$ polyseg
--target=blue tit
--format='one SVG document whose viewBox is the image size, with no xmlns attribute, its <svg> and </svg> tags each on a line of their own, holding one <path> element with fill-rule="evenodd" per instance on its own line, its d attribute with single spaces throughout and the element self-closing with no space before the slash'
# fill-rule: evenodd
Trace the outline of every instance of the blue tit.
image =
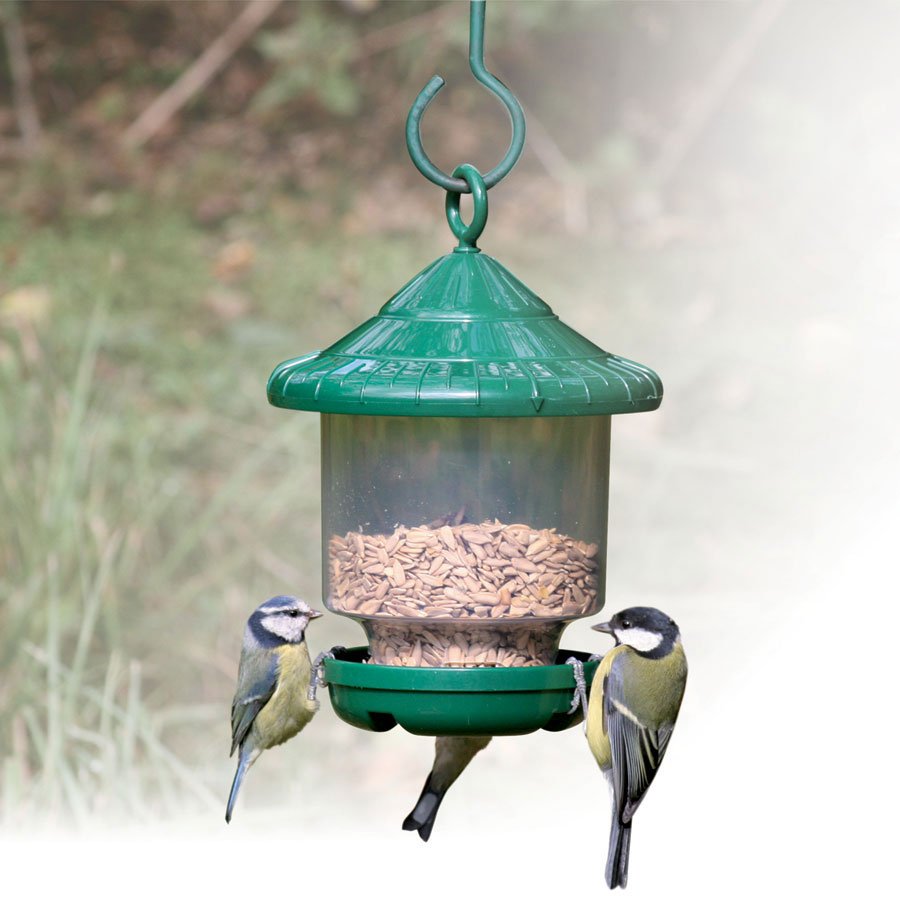
<svg viewBox="0 0 900 900">
<path fill-rule="evenodd" d="M 415 807 L 403 822 L 402 828 L 408 831 L 417 830 L 422 841 L 428 841 L 441 803 L 447 791 L 465 769 L 477 753 L 485 748 L 492 741 L 490 736 L 448 736 L 436 738 L 434 764 Z"/>
<path fill-rule="evenodd" d="M 634 607 L 617 613 L 607 622 L 596 625 L 592 629 L 615 636 L 616 646 L 602 658 L 592 682 L 587 718 L 587 740 L 598 764 L 610 782 L 613 798 L 612 820 L 605 877 L 609 888 L 625 887 L 627 882 L 632 818 L 655 776 L 666 750 L 681 704 L 687 676 L 687 664 L 677 623 L 658 610 L 647 607 Z"/>
<path fill-rule="evenodd" d="M 245 629 L 238 676 L 238 683 L 231 710 L 232 738 L 231 756 L 239 749 L 239 758 L 226 809 L 226 822 L 230 822 L 234 805 L 245 774 L 263 750 L 282 744 L 304 728 L 318 709 L 318 703 L 307 698 L 311 675 L 311 663 L 304 633 L 309 621 L 322 615 L 301 600 L 288 596 L 277 596 L 260 605 L 249 618 Z"/>
</svg>

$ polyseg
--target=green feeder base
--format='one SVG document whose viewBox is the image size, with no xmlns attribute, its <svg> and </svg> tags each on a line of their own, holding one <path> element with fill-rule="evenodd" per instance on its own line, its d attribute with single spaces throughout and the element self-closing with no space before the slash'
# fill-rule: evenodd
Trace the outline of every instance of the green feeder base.
<svg viewBox="0 0 900 900">
<path fill-rule="evenodd" d="M 333 708 L 343 721 L 367 731 L 384 732 L 398 724 L 409 733 L 428 736 L 455 735 L 523 735 L 537 730 L 562 731 L 582 721 L 581 711 L 568 715 L 575 688 L 573 668 L 564 661 L 572 656 L 583 661 L 588 690 L 598 663 L 583 652 L 560 650 L 555 665 L 528 667 L 465 668 L 399 667 L 365 663 L 369 648 L 357 647 L 339 651 L 337 658 L 325 660 L 325 675 Z"/>
</svg>

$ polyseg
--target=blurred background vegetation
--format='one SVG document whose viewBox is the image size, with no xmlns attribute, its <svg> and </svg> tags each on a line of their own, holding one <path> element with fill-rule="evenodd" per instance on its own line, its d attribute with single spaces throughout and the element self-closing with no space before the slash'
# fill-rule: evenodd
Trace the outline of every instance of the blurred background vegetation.
<svg viewBox="0 0 900 900">
<path fill-rule="evenodd" d="M 423 120 L 425 146 L 445 171 L 466 160 L 489 169 L 508 145 L 507 117 L 467 73 L 467 5 L 457 2 L 273 2 L 249 24 L 244 4 L 225 2 L 3 2 L 0 54 L 0 750 L 0 818 L 7 827 L 37 821 L 145 820 L 191 811 L 219 816 L 230 773 L 227 718 L 243 621 L 258 601 L 279 592 L 319 597 L 318 424 L 314 416 L 276 412 L 265 404 L 264 383 L 275 362 L 327 344 L 368 315 L 432 258 L 450 247 L 440 191 L 420 178 L 406 156 L 402 126 L 411 101 L 434 71 L 449 83 Z M 806 585 L 801 545 L 830 538 L 819 505 L 875 474 L 836 472 L 824 446 L 854 454 L 860 380 L 839 362 L 865 347 L 877 357 L 896 318 L 877 303 L 894 280 L 897 200 L 884 192 L 898 155 L 896 4 L 872 1 L 879 15 L 853 15 L 853 4 L 765 3 L 510 2 L 488 4 L 487 63 L 522 99 L 530 130 L 526 153 L 512 176 L 495 190 L 484 245 L 550 302 L 565 320 L 607 348 L 655 366 L 670 392 L 660 413 L 615 424 L 609 603 L 665 597 L 703 637 L 714 629 L 696 598 L 714 593 L 759 616 L 774 593 Z M 346 750 L 346 775 L 374 805 L 379 782 L 368 761 L 348 752 L 367 738 L 322 712 L 331 728 L 310 729 L 308 745 Z M 859 277 L 869 281 L 861 309 L 886 326 L 863 334 L 847 316 L 846 297 Z M 291 762 L 286 752 L 258 767 L 256 796 L 275 797 Z M 356 626 L 332 617 L 316 625 L 316 646 L 357 641 Z M 396 772 L 401 737 L 380 736 L 382 772 Z M 328 761 L 310 752 L 303 780 L 310 785 Z M 185 77 L 194 88 L 166 106 Z M 411 802 L 425 768 L 409 775 Z M 281 814 L 315 817 L 316 804 Z"/>
</svg>

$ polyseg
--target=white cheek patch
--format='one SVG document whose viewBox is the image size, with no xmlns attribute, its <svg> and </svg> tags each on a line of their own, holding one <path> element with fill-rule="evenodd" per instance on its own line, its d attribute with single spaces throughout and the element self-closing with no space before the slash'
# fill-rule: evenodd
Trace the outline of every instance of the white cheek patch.
<svg viewBox="0 0 900 900">
<path fill-rule="evenodd" d="M 270 633 L 276 635 L 286 641 L 291 642 L 297 642 L 302 636 L 306 621 L 305 617 L 289 618 L 282 615 L 271 615 L 265 617 L 262 621 L 263 627 Z"/>
<path fill-rule="evenodd" d="M 262 619 L 261 624 L 265 630 L 280 637 L 284 637 L 283 628 L 283 623 L 279 615 L 269 615 Z"/>
<path fill-rule="evenodd" d="M 616 630 L 615 635 L 620 642 L 629 646 L 641 652 L 649 652 L 657 648 L 662 641 L 662 635 L 639 628 L 629 628 L 627 629 Z"/>
</svg>

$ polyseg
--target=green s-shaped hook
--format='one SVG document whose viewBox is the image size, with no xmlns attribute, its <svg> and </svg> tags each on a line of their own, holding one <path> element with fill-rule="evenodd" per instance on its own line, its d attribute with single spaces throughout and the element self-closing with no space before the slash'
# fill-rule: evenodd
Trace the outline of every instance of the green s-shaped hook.
<svg viewBox="0 0 900 900">
<path fill-rule="evenodd" d="M 499 164 L 484 176 L 485 188 L 491 188 L 506 176 L 519 159 L 525 142 L 525 120 L 524 113 L 515 95 L 495 76 L 484 67 L 484 38 L 485 0 L 473 0 L 470 4 L 470 37 L 469 60 L 471 70 L 475 78 L 503 102 L 512 120 L 512 138 L 507 152 Z M 436 74 L 418 95 L 407 117 L 406 128 L 407 147 L 414 164 L 426 178 L 448 191 L 459 193 L 469 193 L 471 189 L 464 179 L 450 177 L 437 168 L 428 157 L 423 146 L 420 133 L 420 122 L 425 109 L 446 82 Z"/>
</svg>

